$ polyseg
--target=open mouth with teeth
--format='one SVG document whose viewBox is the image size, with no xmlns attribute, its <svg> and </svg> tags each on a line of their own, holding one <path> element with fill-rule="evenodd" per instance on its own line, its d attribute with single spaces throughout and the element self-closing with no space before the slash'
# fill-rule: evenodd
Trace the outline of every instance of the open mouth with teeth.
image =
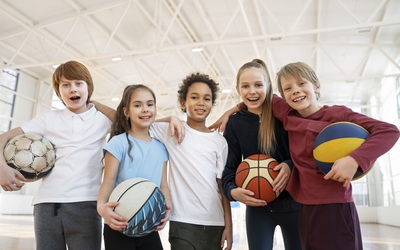
<svg viewBox="0 0 400 250">
<path fill-rule="evenodd" d="M 305 99 L 307 97 L 302 96 L 304 97 L 300 97 L 292 100 L 294 101 L 292 102 L 296 103 Z"/>
<path fill-rule="evenodd" d="M 141 116 L 143 117 L 139 117 L 139 119 L 143 119 L 147 120 L 151 118 L 151 116 Z"/>
<path fill-rule="evenodd" d="M 248 101 L 253 102 L 260 100 L 259 99 L 259 97 L 255 97 L 253 98 L 247 98 Z"/>
<path fill-rule="evenodd" d="M 74 96 L 70 98 L 72 101 L 80 100 L 80 97 L 78 96 Z"/>
<path fill-rule="evenodd" d="M 202 114 L 206 112 L 204 109 L 196 109 L 195 112 L 199 114 Z"/>
</svg>

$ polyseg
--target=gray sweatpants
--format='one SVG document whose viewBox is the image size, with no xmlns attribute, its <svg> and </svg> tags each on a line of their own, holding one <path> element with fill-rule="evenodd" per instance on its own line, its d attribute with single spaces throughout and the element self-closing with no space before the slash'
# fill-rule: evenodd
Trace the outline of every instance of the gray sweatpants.
<svg viewBox="0 0 400 250">
<path fill-rule="evenodd" d="M 87 202 L 65 203 L 45 203 L 34 205 L 34 228 L 36 240 L 36 250 L 65 250 L 67 245 L 69 250 L 101 250 L 102 228 L 101 217 L 97 214 L 96 201 L 89 201 Z"/>
</svg>

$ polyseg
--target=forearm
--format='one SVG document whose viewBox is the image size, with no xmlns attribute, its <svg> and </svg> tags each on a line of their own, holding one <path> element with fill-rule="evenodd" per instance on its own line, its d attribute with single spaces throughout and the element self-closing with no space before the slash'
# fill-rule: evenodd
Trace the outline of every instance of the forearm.
<svg viewBox="0 0 400 250">
<path fill-rule="evenodd" d="M 116 117 L 116 110 L 113 109 L 97 101 L 91 101 L 95 106 L 97 110 L 98 110 L 106 116 L 112 121 L 115 121 Z"/>
<path fill-rule="evenodd" d="M 224 214 L 225 227 L 228 228 L 232 228 L 232 219 L 230 202 L 223 193 L 222 187 L 222 183 L 221 179 L 218 179 L 217 181 L 221 193 L 222 199 L 222 203 Z"/>
</svg>

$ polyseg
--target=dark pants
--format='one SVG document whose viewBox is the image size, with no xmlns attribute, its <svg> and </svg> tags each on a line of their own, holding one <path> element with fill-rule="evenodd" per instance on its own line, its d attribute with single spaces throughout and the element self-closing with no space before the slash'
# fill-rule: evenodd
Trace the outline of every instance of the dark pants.
<svg viewBox="0 0 400 250">
<path fill-rule="evenodd" d="M 101 218 L 97 212 L 96 201 L 89 201 L 87 202 L 65 203 L 42 203 L 34 206 L 34 228 L 36 240 L 36 249 L 41 250 L 65 250 L 67 245 L 69 250 L 101 250 L 101 233 L 102 227 Z"/>
<path fill-rule="evenodd" d="M 169 241 L 171 245 L 171 250 L 221 250 L 221 242 L 222 234 L 224 230 L 225 226 L 210 226 L 196 225 L 185 223 L 170 221 Z"/>
<path fill-rule="evenodd" d="M 159 234 L 157 231 L 155 231 L 147 235 L 140 237 L 130 237 L 125 235 L 118 231 L 112 229 L 106 224 L 104 224 L 104 235 L 105 249 L 108 250 L 163 250 L 163 248 Z"/>
<path fill-rule="evenodd" d="M 363 249 L 360 225 L 356 208 L 354 203 L 333 203 L 335 204 L 312 205 L 301 205 L 299 227 L 303 250 L 318 250 L 322 249 L 327 250 L 361 250 Z"/>
<path fill-rule="evenodd" d="M 276 226 L 280 226 L 286 250 L 301 250 L 301 246 L 298 225 L 299 213 L 298 211 L 286 212 L 269 212 L 266 207 L 256 207 L 246 206 L 246 227 L 249 250 L 269 250 L 273 249 L 273 244 L 274 234 Z"/>
</svg>

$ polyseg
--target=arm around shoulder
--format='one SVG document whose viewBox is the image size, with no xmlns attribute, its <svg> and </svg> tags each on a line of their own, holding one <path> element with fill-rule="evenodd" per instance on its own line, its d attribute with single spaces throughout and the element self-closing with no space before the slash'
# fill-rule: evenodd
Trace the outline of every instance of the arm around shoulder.
<svg viewBox="0 0 400 250">
<path fill-rule="evenodd" d="M 95 106 L 97 110 L 98 110 L 106 116 L 112 121 L 115 121 L 116 119 L 116 110 L 109 107 L 97 101 L 91 101 Z"/>
</svg>

